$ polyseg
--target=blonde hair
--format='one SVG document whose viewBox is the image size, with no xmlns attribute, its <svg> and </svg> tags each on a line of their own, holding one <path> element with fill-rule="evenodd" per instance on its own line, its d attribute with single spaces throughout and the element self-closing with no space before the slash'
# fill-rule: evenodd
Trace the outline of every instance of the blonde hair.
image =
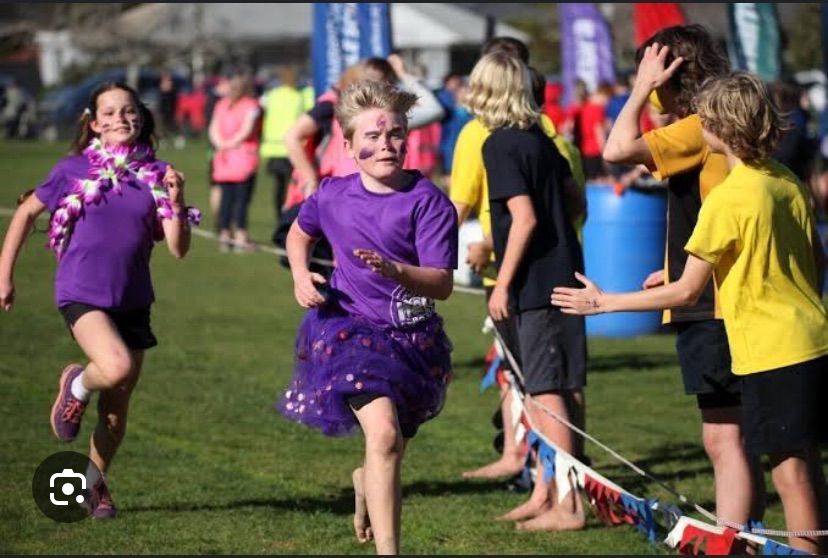
<svg viewBox="0 0 828 558">
<path fill-rule="evenodd" d="M 699 92 L 696 101 L 697 111 L 705 128 L 724 142 L 736 156 L 748 163 L 755 163 L 768 158 L 785 132 L 790 129 L 786 116 L 780 110 L 762 80 L 756 76 L 745 72 L 734 72 L 724 77 L 706 80 Z"/>
<path fill-rule="evenodd" d="M 470 76 L 469 90 L 465 101 L 471 113 L 483 123 L 485 127 L 491 130 L 510 125 L 524 130 L 539 120 L 539 112 L 532 96 L 531 75 L 526 65 L 517 58 L 504 52 L 495 51 L 482 57 L 474 67 Z"/>
<path fill-rule="evenodd" d="M 342 130 L 345 139 L 351 140 L 354 133 L 354 119 L 362 112 L 372 109 L 380 109 L 401 115 L 407 131 L 407 113 L 416 103 L 418 98 L 415 94 L 404 91 L 387 82 L 370 80 L 361 80 L 352 84 L 342 92 L 335 109 L 335 116 Z"/>
</svg>

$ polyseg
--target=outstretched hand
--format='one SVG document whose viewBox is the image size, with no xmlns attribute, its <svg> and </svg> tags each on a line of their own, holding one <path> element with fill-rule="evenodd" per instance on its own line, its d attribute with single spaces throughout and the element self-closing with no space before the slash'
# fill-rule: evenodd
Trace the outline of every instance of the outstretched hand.
<svg viewBox="0 0 828 558">
<path fill-rule="evenodd" d="M 365 249 L 354 249 L 353 254 L 366 264 L 376 273 L 388 278 L 396 280 L 399 276 L 399 271 L 394 261 L 385 259 L 382 255 L 373 250 Z"/>
<path fill-rule="evenodd" d="M 318 273 L 309 272 L 299 277 L 294 279 L 294 294 L 297 301 L 302 308 L 313 308 L 321 306 L 325 303 L 325 299 L 316 287 L 316 285 L 325 285 L 326 279 Z"/>
<path fill-rule="evenodd" d="M 648 90 L 653 90 L 665 84 L 673 75 L 684 59 L 679 56 L 675 58 L 669 66 L 665 67 L 667 57 L 669 53 L 669 47 L 656 42 L 645 48 L 643 56 L 638 68 L 635 80 L 635 86 L 644 87 Z"/>
<path fill-rule="evenodd" d="M 599 286 L 594 283 L 585 276 L 576 271 L 575 276 L 584 286 L 584 288 L 554 287 L 550 300 L 551 304 L 560 308 L 562 313 L 578 315 L 594 315 L 602 312 L 600 300 L 603 293 Z"/>
</svg>

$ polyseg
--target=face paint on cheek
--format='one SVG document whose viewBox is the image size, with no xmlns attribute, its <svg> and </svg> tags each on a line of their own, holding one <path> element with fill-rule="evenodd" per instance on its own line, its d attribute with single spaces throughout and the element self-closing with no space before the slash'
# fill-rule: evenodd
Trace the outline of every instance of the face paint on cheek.
<svg viewBox="0 0 828 558">
<path fill-rule="evenodd" d="M 406 157 L 407 151 L 407 145 L 404 141 L 399 149 L 399 156 L 402 160 Z"/>
<path fill-rule="evenodd" d="M 361 160 L 365 160 L 370 158 L 374 156 L 375 153 L 376 152 L 368 148 L 362 148 L 358 154 L 358 158 Z"/>
</svg>

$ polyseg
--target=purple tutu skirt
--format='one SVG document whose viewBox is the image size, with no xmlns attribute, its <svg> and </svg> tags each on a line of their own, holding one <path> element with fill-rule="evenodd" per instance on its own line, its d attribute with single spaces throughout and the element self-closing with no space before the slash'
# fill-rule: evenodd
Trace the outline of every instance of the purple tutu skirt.
<svg viewBox="0 0 828 558">
<path fill-rule="evenodd" d="M 444 404 L 447 386 L 451 376 L 451 343 L 444 331 L 442 319 L 436 315 L 410 329 L 382 328 L 362 318 L 329 308 L 309 310 L 300 326 L 296 339 L 294 376 L 275 407 L 288 419 L 320 430 L 327 436 L 343 436 L 359 431 L 359 424 L 347 400 L 359 395 L 387 396 L 394 402 L 403 432 L 415 432 L 419 425 L 437 415 Z"/>
</svg>

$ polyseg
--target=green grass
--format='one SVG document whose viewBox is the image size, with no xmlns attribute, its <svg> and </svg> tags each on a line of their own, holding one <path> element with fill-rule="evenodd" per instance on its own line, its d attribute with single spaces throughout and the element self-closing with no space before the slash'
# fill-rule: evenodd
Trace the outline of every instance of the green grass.
<svg viewBox="0 0 828 558">
<path fill-rule="evenodd" d="M 67 446 L 54 441 L 47 419 L 62 367 L 82 357 L 52 304 L 54 259 L 43 246 L 47 237 L 38 233 L 29 241 L 18 262 L 16 280 L 18 298 L 13 312 L 0 315 L 0 453 L 0 480 L 5 493 L 0 500 L 0 553 L 135 553 L 334 554 L 373 553 L 373 547 L 356 545 L 349 525 L 353 506 L 349 472 L 362 456 L 361 438 L 329 439 L 285 420 L 272 410 L 272 403 L 291 375 L 293 336 L 302 312 L 293 299 L 290 275 L 269 254 L 219 254 L 213 242 L 195 236 L 190 256 L 176 262 L 160 246 L 151 262 L 157 298 L 152 323 L 161 344 L 147 354 L 143 375 L 132 400 L 128 433 L 111 473 L 111 486 L 122 516 L 117 521 L 58 524 L 41 515 L 31 498 L 31 481 L 35 468 L 48 454 L 67 449 L 85 452 L 95 415 L 91 408 L 78 441 Z M 525 500 L 497 483 L 464 481 L 459 473 L 493 459 L 491 416 L 498 402 L 495 392 L 478 393 L 482 359 L 491 340 L 479 332 L 485 309 L 481 297 L 457 293 L 439 308 L 455 346 L 456 378 L 441 416 L 423 427 L 409 449 L 403 467 L 404 494 L 402 551 L 413 554 L 642 554 L 666 552 L 663 546 L 650 546 L 633 527 L 606 528 L 591 514 L 587 531 L 561 534 L 520 534 L 492 518 Z M 660 476 L 709 509 L 713 508 L 712 472 L 700 445 L 700 423 L 694 400 L 683 394 L 671 335 L 618 340 L 589 340 L 588 428 L 592 434 Z M 0 207 L 12 207 L 18 194 L 40 182 L 66 146 L 0 142 Z M 207 211 L 206 146 L 198 141 L 181 151 L 162 150 L 159 155 L 174 162 L 187 176 L 188 201 Z M 637 495 L 675 501 L 668 494 L 618 464 L 597 447 L 586 446 L 596 469 Z M 252 238 L 267 242 L 273 225 L 270 179 L 261 172 L 251 211 Z M 783 527 L 779 503 L 773 498 L 765 520 L 770 527 Z M 10 220 L 0 215 L 3 232 Z M 203 228 L 213 228 L 208 215 Z"/>
</svg>

